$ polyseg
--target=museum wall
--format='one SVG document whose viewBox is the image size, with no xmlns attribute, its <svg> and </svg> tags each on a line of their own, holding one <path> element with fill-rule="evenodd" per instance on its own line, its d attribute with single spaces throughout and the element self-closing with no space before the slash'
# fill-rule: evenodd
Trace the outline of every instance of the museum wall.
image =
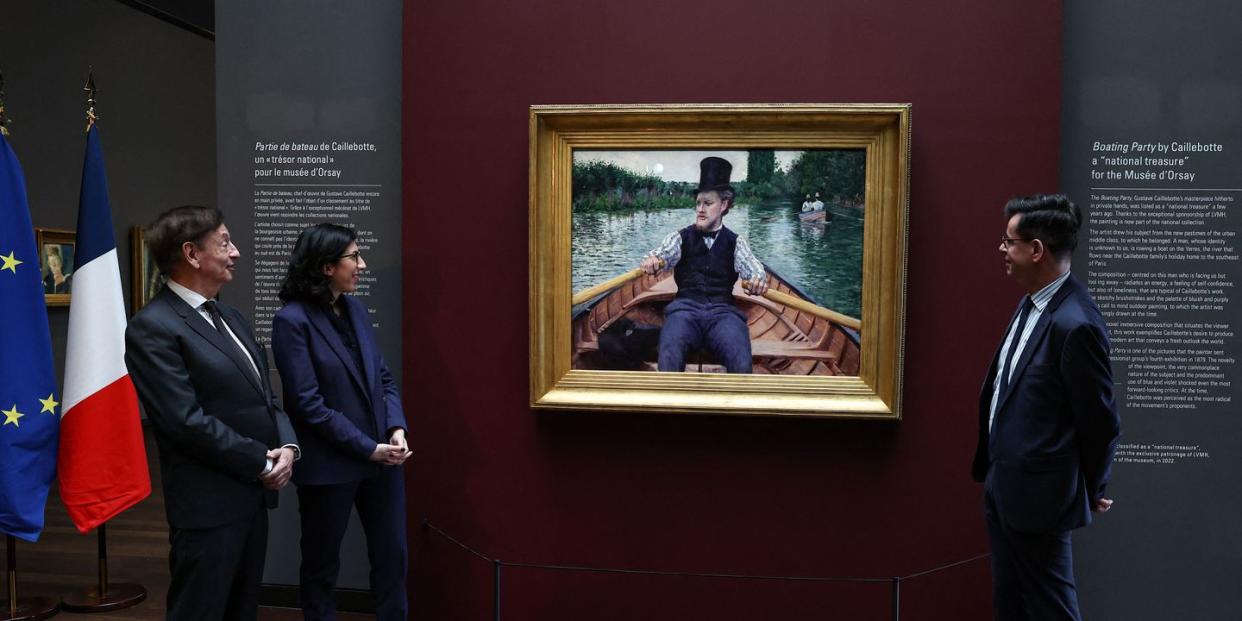
<svg viewBox="0 0 1242 621">
<path fill-rule="evenodd" d="M 162 210 L 179 204 L 216 204 L 214 43 L 112 0 L 5 0 L 0 21 L 0 71 L 4 74 L 11 143 L 24 169 L 34 226 L 75 230 L 85 143 L 85 81 L 92 66 L 98 91 L 97 109 L 127 311 L 129 307 L 130 226 L 147 224 Z M 68 306 L 48 308 L 58 377 L 63 373 Z"/>
<path fill-rule="evenodd" d="M 415 439 L 410 482 L 413 608 L 423 618 L 484 618 L 493 608 L 492 566 L 417 523 L 422 517 L 480 552 L 503 561 L 617 568 L 794 576 L 899 577 L 987 553 L 978 486 L 968 476 L 976 435 L 976 398 L 987 365 L 1020 293 L 1005 277 L 997 250 L 1004 202 L 1013 195 L 1057 189 L 1061 38 L 1061 3 L 1010 3 L 882 1 L 700 2 L 681 0 L 582 3 L 565 0 L 437 2 L 410 0 L 405 4 L 405 314 L 405 400 Z M 539 413 L 528 408 L 527 293 L 528 105 L 677 102 L 910 102 L 914 105 L 903 420 L 897 423 L 584 412 Z M 890 618 L 889 583 L 832 584 L 626 575 L 505 568 L 501 583 L 503 619 Z M 902 583 L 902 616 L 908 619 L 986 619 L 990 613 L 987 561 L 979 561 Z"/>
</svg>

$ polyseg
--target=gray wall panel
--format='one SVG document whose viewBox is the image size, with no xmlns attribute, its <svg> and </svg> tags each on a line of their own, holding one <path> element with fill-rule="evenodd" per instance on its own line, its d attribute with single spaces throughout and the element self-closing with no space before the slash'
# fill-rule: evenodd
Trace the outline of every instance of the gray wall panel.
<svg viewBox="0 0 1242 621">
<path fill-rule="evenodd" d="M 1123 434 L 1109 492 L 1117 504 L 1093 526 L 1078 533 L 1076 567 L 1085 619 L 1237 619 L 1242 595 L 1232 584 L 1242 569 L 1242 531 L 1236 527 L 1242 497 L 1233 492 L 1235 475 L 1242 467 L 1242 421 L 1237 414 L 1238 303 L 1235 284 L 1240 276 L 1236 235 L 1242 223 L 1242 42 L 1242 6 L 1229 1 L 1066 2 L 1062 186 L 1086 210 L 1089 223 L 1073 267 L 1086 278 L 1110 324 Z M 1154 154 L 1138 148 L 1154 144 Z"/>
</svg>

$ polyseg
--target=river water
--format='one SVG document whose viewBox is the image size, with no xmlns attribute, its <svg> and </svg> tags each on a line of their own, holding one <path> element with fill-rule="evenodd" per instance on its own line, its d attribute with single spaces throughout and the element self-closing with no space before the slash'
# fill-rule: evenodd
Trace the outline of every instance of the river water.
<svg viewBox="0 0 1242 621">
<path fill-rule="evenodd" d="M 828 224 L 803 224 L 797 217 L 799 207 L 787 202 L 765 203 L 755 205 L 737 205 L 724 218 L 724 225 L 747 239 L 756 255 L 772 270 L 821 305 L 853 317 L 860 317 L 863 222 L 861 210 L 831 205 L 826 208 L 834 215 Z M 644 254 L 658 246 L 666 234 L 693 223 L 693 208 L 662 211 L 639 211 L 626 214 L 574 213 L 572 227 L 572 269 L 573 291 L 579 291 L 636 267 Z"/>
</svg>

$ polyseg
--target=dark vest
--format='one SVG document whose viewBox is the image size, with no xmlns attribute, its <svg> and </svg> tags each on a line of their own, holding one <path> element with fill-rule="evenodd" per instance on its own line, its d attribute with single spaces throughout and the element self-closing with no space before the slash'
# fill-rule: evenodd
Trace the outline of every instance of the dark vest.
<svg viewBox="0 0 1242 621">
<path fill-rule="evenodd" d="M 686 298 L 701 302 L 732 302 L 732 289 L 738 278 L 734 265 L 737 234 L 726 227 L 721 228 L 710 250 L 697 229 L 692 225 L 678 231 L 681 238 L 681 257 L 674 269 L 674 277 L 678 287 L 677 298 Z"/>
</svg>

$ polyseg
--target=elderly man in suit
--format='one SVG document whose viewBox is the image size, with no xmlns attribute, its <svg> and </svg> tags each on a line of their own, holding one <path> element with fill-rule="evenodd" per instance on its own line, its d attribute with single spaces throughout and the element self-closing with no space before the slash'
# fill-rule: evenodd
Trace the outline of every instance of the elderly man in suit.
<svg viewBox="0 0 1242 621">
<path fill-rule="evenodd" d="M 1007 227 L 999 247 L 1009 276 L 1026 291 L 993 359 L 979 399 L 978 444 L 971 471 L 975 480 L 984 483 L 985 516 L 991 548 L 996 618 L 1006 620 L 1081 619 L 1073 573 L 1070 530 L 1090 524 L 1093 512 L 1108 511 L 1113 501 L 1104 496 L 1120 426 L 1114 403 L 1107 327 L 1087 288 L 1069 270 L 1082 218 L 1079 208 L 1062 195 L 1035 195 L 1010 201 L 1005 208 Z"/>
<path fill-rule="evenodd" d="M 268 509 L 275 507 L 277 491 L 289 482 L 299 451 L 291 424 L 271 392 L 265 355 L 241 313 L 213 299 L 231 278 L 239 253 L 231 240 L 221 212 L 215 208 L 188 206 L 165 211 L 151 226 L 146 239 L 161 272 L 168 276 L 167 285 L 132 319 L 126 332 L 126 363 L 158 443 L 171 546 L 167 618 L 171 620 L 235 621 L 255 619 L 266 550 Z"/>
</svg>

